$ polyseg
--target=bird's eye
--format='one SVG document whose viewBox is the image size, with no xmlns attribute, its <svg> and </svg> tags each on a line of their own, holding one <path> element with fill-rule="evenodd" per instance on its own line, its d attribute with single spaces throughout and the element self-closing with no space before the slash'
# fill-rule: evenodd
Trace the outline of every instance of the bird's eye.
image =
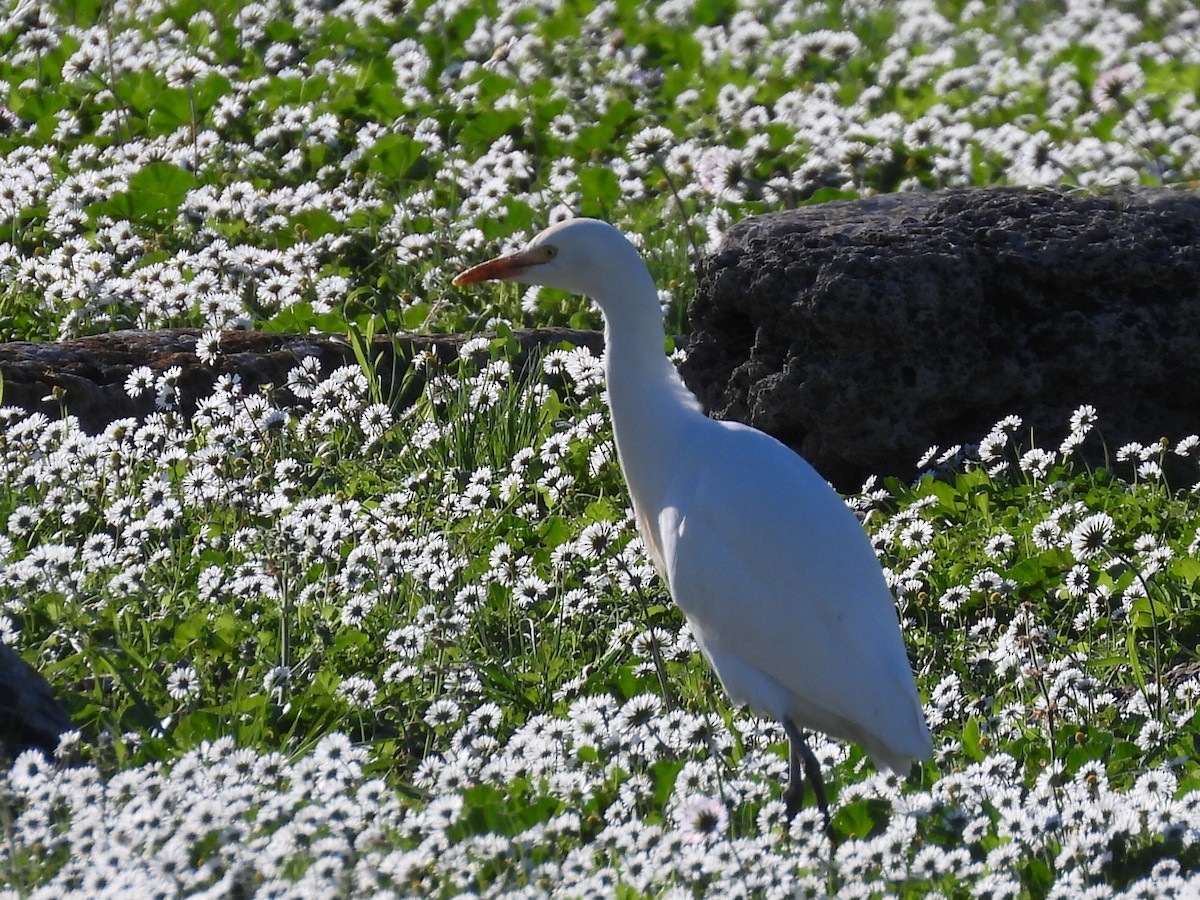
<svg viewBox="0 0 1200 900">
<path fill-rule="evenodd" d="M 558 251 L 556 246 L 552 245 L 546 245 L 544 248 L 544 253 L 547 260 L 552 259 L 556 256 Z"/>
</svg>

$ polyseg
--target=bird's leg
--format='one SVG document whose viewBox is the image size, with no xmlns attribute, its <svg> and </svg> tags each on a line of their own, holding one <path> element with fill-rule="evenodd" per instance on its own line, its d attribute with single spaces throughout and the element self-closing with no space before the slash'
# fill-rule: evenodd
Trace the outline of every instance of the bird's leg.
<svg viewBox="0 0 1200 900">
<path fill-rule="evenodd" d="M 792 819 L 803 805 L 804 793 L 804 776 L 802 770 L 802 763 L 796 748 L 798 743 L 789 735 L 789 783 L 783 794 L 788 820 Z"/>
<path fill-rule="evenodd" d="M 815 799 L 824 819 L 826 833 L 831 840 L 835 839 L 822 775 L 819 763 L 808 746 L 803 733 L 790 719 L 784 719 L 782 723 L 789 740 L 789 784 L 783 795 L 789 820 L 794 817 L 803 804 L 804 783 L 806 779 L 812 786 Z"/>
</svg>

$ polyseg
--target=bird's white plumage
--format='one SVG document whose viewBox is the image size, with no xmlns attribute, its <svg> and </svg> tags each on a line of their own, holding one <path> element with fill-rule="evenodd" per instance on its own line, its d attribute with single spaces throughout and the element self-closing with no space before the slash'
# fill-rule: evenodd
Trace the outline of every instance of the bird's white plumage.
<svg viewBox="0 0 1200 900">
<path fill-rule="evenodd" d="M 604 313 L 606 334 L 605 371 L 618 455 L 632 498 L 639 527 L 652 558 L 731 697 L 777 719 L 861 743 L 880 766 L 905 772 L 913 759 L 927 759 L 933 750 L 899 628 L 893 600 L 867 537 L 840 497 L 805 461 L 770 436 L 746 426 L 707 419 L 663 352 L 664 336 L 656 289 L 636 249 L 614 228 L 596 220 L 577 219 L 558 224 L 536 236 L 523 251 L 485 263 L 458 276 L 458 283 L 497 278 L 556 287 L 589 296 Z"/>
<path fill-rule="evenodd" d="M 701 465 L 687 466 L 670 488 L 657 521 L 671 591 L 731 697 L 779 720 L 787 717 L 802 725 L 863 744 L 879 765 L 906 772 L 912 759 L 927 756 L 929 740 L 897 621 L 894 603 L 872 550 L 852 512 L 803 460 L 768 436 L 746 427 L 717 424 L 704 435 L 709 453 Z"/>
</svg>

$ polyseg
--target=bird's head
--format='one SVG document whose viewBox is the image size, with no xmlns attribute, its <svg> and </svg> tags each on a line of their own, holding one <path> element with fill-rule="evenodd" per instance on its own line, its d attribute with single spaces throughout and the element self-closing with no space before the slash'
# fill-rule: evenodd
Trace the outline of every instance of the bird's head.
<svg viewBox="0 0 1200 900">
<path fill-rule="evenodd" d="M 616 228 L 602 221 L 586 218 L 576 218 L 561 222 L 539 233 L 521 250 L 495 258 L 465 270 L 452 280 L 456 286 L 491 280 L 501 280 L 556 288 L 590 297 L 602 305 L 606 296 L 620 289 L 625 280 L 648 275 L 638 252 Z"/>
</svg>

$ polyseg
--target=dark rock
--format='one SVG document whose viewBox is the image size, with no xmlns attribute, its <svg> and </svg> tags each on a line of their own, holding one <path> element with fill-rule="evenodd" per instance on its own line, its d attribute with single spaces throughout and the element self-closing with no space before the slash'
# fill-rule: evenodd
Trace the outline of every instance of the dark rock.
<svg viewBox="0 0 1200 900">
<path fill-rule="evenodd" d="M 43 677 L 10 647 L 0 642 L 0 757 L 12 760 L 26 749 L 39 748 L 51 754 L 57 747 L 60 735 L 75 728 L 70 718 L 55 698 L 51 689 Z"/>
<path fill-rule="evenodd" d="M 751 218 L 730 229 L 719 252 L 701 263 L 684 378 L 713 415 L 754 424 L 791 445 L 839 487 L 854 490 L 868 474 L 915 474 L 915 461 L 929 446 L 977 441 L 1005 414 L 1021 414 L 1040 447 L 1056 447 L 1072 411 L 1084 402 L 1096 406 L 1107 445 L 1185 436 L 1200 429 L 1200 192 L 1178 190 L 1121 190 L 1104 196 L 1050 189 L 970 189 L 923 194 L 899 194 L 810 207 Z"/>
<path fill-rule="evenodd" d="M 351 344 L 339 336 L 235 331 L 222 333 L 218 359 L 208 366 L 195 355 L 199 330 L 184 329 L 165 331 L 124 331 L 65 342 L 15 342 L 0 344 L 0 375 L 3 379 L 2 403 L 57 417 L 65 411 L 77 417 L 85 430 L 95 434 L 116 418 L 143 417 L 155 410 L 153 391 L 135 400 L 127 395 L 124 382 L 134 369 L 146 365 L 157 375 L 176 365 L 182 370 L 177 383 L 184 413 L 190 413 L 198 399 L 208 396 L 220 375 L 238 375 L 248 393 L 269 384 L 284 389 L 289 371 L 305 357 L 317 357 L 325 371 L 357 362 Z M 428 350 L 442 359 L 453 359 L 468 335 L 376 337 L 371 350 L 386 393 L 401 383 L 413 356 Z M 598 354 L 603 342 L 600 333 L 559 329 L 520 331 L 514 337 L 524 355 L 541 346 L 548 349 L 562 343 L 590 346 Z M 410 401 L 420 382 L 412 381 L 407 385 L 410 395 L 398 397 L 401 405 Z M 294 400 L 283 390 L 285 402 Z"/>
</svg>

